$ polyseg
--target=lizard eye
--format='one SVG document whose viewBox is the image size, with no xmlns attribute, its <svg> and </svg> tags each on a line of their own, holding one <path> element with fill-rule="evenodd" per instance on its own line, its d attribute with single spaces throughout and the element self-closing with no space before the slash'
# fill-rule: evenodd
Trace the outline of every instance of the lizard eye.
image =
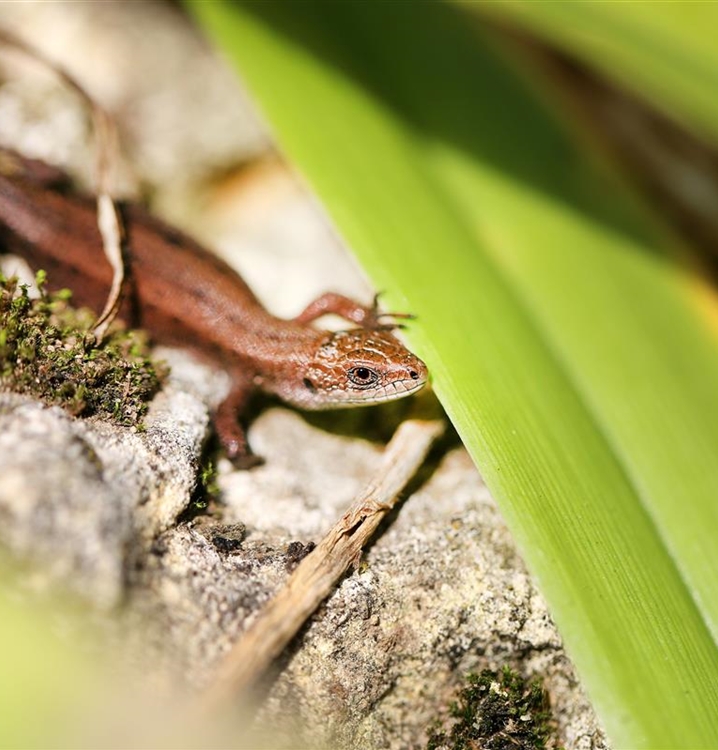
<svg viewBox="0 0 718 750">
<path fill-rule="evenodd" d="M 379 374 L 375 371 L 367 367 L 360 366 L 349 369 L 347 373 L 349 380 L 356 385 L 362 387 L 369 387 L 375 384 L 379 379 Z"/>
</svg>

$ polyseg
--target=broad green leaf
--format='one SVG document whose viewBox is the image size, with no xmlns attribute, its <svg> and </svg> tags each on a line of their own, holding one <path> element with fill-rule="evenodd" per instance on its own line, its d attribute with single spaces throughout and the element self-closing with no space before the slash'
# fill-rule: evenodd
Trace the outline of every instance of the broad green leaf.
<svg viewBox="0 0 718 750">
<path fill-rule="evenodd" d="M 702 279 L 682 263 L 629 198 L 605 175 L 600 174 L 516 75 L 471 15 L 442 3 L 196 3 L 189 6 L 238 68 L 268 118 L 283 148 L 312 184 L 335 223 L 393 309 L 409 309 L 419 314 L 409 339 L 432 369 L 435 389 L 496 498 L 546 596 L 567 645 L 612 740 L 619 748 L 709 747 L 718 745 L 718 580 L 713 536 L 718 524 L 718 304 Z"/>
<path fill-rule="evenodd" d="M 479 12 L 505 18 L 531 29 L 650 101 L 671 117 L 714 139 L 718 139 L 718 45 L 715 38 L 718 25 L 718 2 L 611 2 L 584 0 L 579 2 L 519 0 L 478 3 L 461 1 L 466 7 Z"/>
</svg>

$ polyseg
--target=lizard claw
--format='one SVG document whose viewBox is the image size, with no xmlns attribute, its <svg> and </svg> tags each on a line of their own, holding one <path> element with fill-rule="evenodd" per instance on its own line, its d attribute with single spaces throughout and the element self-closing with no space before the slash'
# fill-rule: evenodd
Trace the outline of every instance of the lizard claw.
<svg viewBox="0 0 718 750">
<path fill-rule="evenodd" d="M 362 325 L 362 327 L 374 330 L 386 330 L 403 329 L 406 327 L 403 323 L 389 322 L 382 322 L 381 318 L 390 318 L 404 320 L 415 320 L 417 316 L 411 313 L 393 312 L 379 312 L 379 298 L 384 292 L 377 292 L 374 296 L 372 304 Z"/>
<path fill-rule="evenodd" d="M 400 319 L 405 320 L 414 320 L 418 317 L 414 314 L 410 313 L 387 312 L 385 313 L 381 313 L 376 317 L 380 318 L 387 317 Z"/>
<path fill-rule="evenodd" d="M 364 327 L 374 331 L 391 331 L 399 329 L 400 330 L 406 329 L 406 325 L 402 323 L 378 323 L 378 322 L 370 326 L 364 326 Z"/>
<path fill-rule="evenodd" d="M 251 453 L 241 453 L 232 457 L 228 457 L 234 467 L 240 470 L 248 470 L 264 464 L 266 460 L 262 457 Z"/>
</svg>

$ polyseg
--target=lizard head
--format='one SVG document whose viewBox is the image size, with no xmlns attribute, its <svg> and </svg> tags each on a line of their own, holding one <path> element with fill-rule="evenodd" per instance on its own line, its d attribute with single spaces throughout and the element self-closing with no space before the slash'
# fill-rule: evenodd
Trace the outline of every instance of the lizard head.
<svg viewBox="0 0 718 750">
<path fill-rule="evenodd" d="M 320 343 L 302 374 L 302 388 L 294 390 L 292 402 L 304 409 L 322 409 L 375 404 L 400 398 L 418 391 L 427 382 L 427 369 L 425 364 L 413 354 L 388 330 L 356 329 L 330 333 Z"/>
</svg>

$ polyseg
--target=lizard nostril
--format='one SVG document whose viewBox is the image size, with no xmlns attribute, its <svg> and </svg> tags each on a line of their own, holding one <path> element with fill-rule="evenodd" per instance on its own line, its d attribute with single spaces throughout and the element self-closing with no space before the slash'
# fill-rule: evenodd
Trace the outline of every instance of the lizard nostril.
<svg viewBox="0 0 718 750">
<path fill-rule="evenodd" d="M 409 373 L 410 377 L 415 380 L 419 378 L 419 374 L 414 370 L 411 370 Z"/>
</svg>

